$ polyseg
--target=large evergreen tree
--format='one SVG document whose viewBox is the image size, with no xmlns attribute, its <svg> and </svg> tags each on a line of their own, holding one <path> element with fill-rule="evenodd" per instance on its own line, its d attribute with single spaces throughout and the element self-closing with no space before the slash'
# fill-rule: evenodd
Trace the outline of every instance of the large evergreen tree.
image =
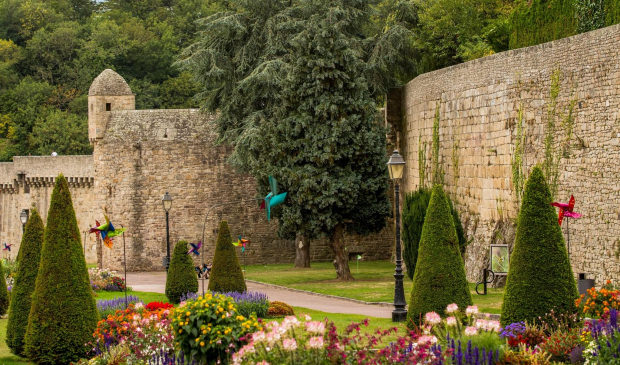
<svg viewBox="0 0 620 365">
<path fill-rule="evenodd" d="M 574 311 L 574 301 L 578 295 L 574 276 L 570 265 L 566 248 L 555 210 L 551 205 L 552 199 L 550 191 L 540 167 L 536 165 L 526 183 L 522 204 L 519 213 L 514 248 L 510 258 L 510 264 L 502 308 L 501 321 L 503 325 L 523 321 L 531 322 L 553 309 L 558 313 Z"/>
<path fill-rule="evenodd" d="M 293 1 L 261 0 L 257 1 L 240 1 L 241 11 L 234 13 L 221 13 L 207 19 L 199 42 L 187 50 L 183 65 L 199 77 L 204 89 L 201 96 L 207 109 L 220 112 L 216 123 L 221 137 L 235 146 L 232 161 L 255 176 L 260 183 L 259 193 L 267 194 L 267 177 L 272 174 L 280 184 L 280 190 L 289 192 L 288 200 L 273 214 L 279 218 L 281 236 L 289 238 L 305 237 L 304 243 L 322 235 L 328 235 L 336 259 L 338 279 L 351 279 L 344 240 L 344 231 L 367 233 L 381 229 L 389 212 L 386 190 L 387 182 L 384 133 L 377 123 L 376 96 L 395 84 L 405 68 L 410 35 L 401 22 L 397 21 L 379 37 L 367 37 L 364 32 L 370 24 L 370 10 L 367 0 L 309 0 Z"/>
<path fill-rule="evenodd" d="M 25 351 L 29 359 L 38 364 L 64 364 L 76 361 L 85 355 L 88 349 L 84 345 L 91 340 L 98 318 L 97 309 L 90 285 L 78 227 L 67 180 L 61 173 L 56 179 L 51 199 L 41 252 L 41 258 L 32 299 L 25 339 Z"/>
<path fill-rule="evenodd" d="M 31 296 L 34 289 L 40 260 L 41 248 L 43 243 L 44 233 L 44 227 L 43 222 L 37 210 L 33 208 L 30 212 L 30 216 L 27 222 L 17 257 L 18 264 L 15 281 L 12 290 L 12 298 L 9 310 L 9 315 L 7 327 L 6 342 L 11 351 L 16 354 L 22 356 L 24 355 L 24 338 L 28 322 L 28 318 L 31 306 Z"/>
</svg>

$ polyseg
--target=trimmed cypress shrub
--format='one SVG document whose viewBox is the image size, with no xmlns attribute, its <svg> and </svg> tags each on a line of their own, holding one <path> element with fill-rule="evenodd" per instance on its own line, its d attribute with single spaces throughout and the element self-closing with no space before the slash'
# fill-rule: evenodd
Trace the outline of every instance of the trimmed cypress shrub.
<svg viewBox="0 0 620 365">
<path fill-rule="evenodd" d="M 472 304 L 472 300 L 465 275 L 464 264 L 459 251 L 459 244 L 453 219 L 450 210 L 448 201 L 441 185 L 436 185 L 433 189 L 427 210 L 419 246 L 418 256 L 409 305 L 408 316 L 408 324 L 411 328 L 415 324 L 419 324 L 420 318 L 426 313 L 432 311 L 443 314 L 448 304 L 455 303 L 462 309 Z"/>
<path fill-rule="evenodd" d="M 431 194 L 430 190 L 422 188 L 413 193 L 406 195 L 402 218 L 403 225 L 402 230 L 402 237 L 404 249 L 403 256 L 404 261 L 407 268 L 407 276 L 412 280 L 414 276 L 416 261 L 417 261 L 419 241 L 421 236 L 424 221 Z M 458 211 L 454 208 L 450 198 L 446 195 L 455 226 L 459 244 L 459 250 L 462 256 L 464 255 L 466 246 L 466 239 Z"/>
<path fill-rule="evenodd" d="M 9 297 L 6 282 L 4 273 L 4 269 L 1 260 L 0 263 L 0 315 L 5 315 L 9 306 Z"/>
<path fill-rule="evenodd" d="M 216 246 L 211 273 L 209 279 L 209 290 L 217 292 L 245 292 L 247 289 L 242 271 L 232 241 L 228 225 L 225 220 L 220 223 Z"/>
<path fill-rule="evenodd" d="M 67 180 L 61 173 L 56 179 L 48 214 L 41 254 L 41 258 L 32 299 L 25 339 L 25 352 L 29 359 L 38 364 L 64 364 L 77 361 L 87 353 L 86 343 L 90 341 L 98 320 L 97 309 L 90 285 L 78 227 Z"/>
<path fill-rule="evenodd" d="M 17 257 L 18 266 L 17 267 L 16 276 L 12 290 L 12 295 L 8 319 L 6 339 L 6 343 L 13 353 L 20 356 L 24 356 L 24 338 L 28 322 L 28 318 L 31 306 L 31 296 L 34 290 L 39 264 L 44 235 L 44 227 L 43 222 L 37 210 L 32 208 L 31 213 L 26 225 Z"/>
<path fill-rule="evenodd" d="M 175 246 L 168 271 L 166 282 L 165 293 L 169 301 L 174 304 L 178 304 L 182 296 L 188 293 L 196 293 L 198 290 L 198 281 L 197 276 L 192 259 L 188 253 L 188 248 L 187 241 L 179 241 Z"/>
<path fill-rule="evenodd" d="M 571 312 L 575 310 L 574 301 L 578 295 L 575 280 L 569 261 L 561 230 L 557 222 L 557 215 L 554 208 L 550 205 L 552 198 L 541 168 L 536 165 L 526 183 L 523 199 L 518 218 L 515 242 L 511 258 L 502 308 L 501 321 L 503 325 L 521 321 L 532 321 L 554 309 L 557 312 Z"/>
</svg>

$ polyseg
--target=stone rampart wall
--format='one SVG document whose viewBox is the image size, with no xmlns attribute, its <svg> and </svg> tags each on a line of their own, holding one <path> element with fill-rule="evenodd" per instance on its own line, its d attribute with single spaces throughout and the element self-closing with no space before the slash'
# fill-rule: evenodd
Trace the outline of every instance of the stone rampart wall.
<svg viewBox="0 0 620 365">
<path fill-rule="evenodd" d="M 426 142 L 426 181 L 431 180 L 431 154 L 433 123 L 438 110 L 440 129 L 440 153 L 447 189 L 462 213 L 463 222 L 471 242 L 467 248 L 466 264 L 469 280 L 477 279 L 487 262 L 490 243 L 512 243 L 514 239 L 514 224 L 518 206 L 512 182 L 512 168 L 520 109 L 522 110 L 525 139 L 523 159 L 526 172 L 544 160 L 545 134 L 549 120 L 555 120 L 553 156 L 559 159 L 558 170 L 559 174 L 557 200 L 567 201 L 572 193 L 576 199 L 576 210 L 585 216 L 570 223 L 570 258 L 575 273 L 585 273 L 596 278 L 599 285 L 605 278 L 620 282 L 620 25 L 610 27 L 541 45 L 502 53 L 422 75 L 414 79 L 404 87 L 400 105 L 388 105 L 388 113 L 400 135 L 400 143 L 407 161 L 404 184 L 406 192 L 416 190 L 420 183 L 419 152 Z M 552 91 L 558 93 L 554 106 Z M 560 81 L 554 84 L 552 80 L 555 76 Z"/>
</svg>

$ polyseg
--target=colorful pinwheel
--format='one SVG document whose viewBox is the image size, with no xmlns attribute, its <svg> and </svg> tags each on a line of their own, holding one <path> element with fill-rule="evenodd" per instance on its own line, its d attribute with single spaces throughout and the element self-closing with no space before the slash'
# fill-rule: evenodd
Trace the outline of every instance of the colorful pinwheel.
<svg viewBox="0 0 620 365">
<path fill-rule="evenodd" d="M 261 210 L 266 208 L 268 221 L 270 221 L 271 213 L 271 208 L 283 203 L 287 195 L 287 191 L 278 195 L 277 185 L 277 181 L 273 176 L 269 176 L 269 183 L 271 191 L 264 199 L 261 205 Z"/>
<path fill-rule="evenodd" d="M 125 228 L 115 229 L 113 225 L 110 221 L 107 215 L 104 215 L 106 223 L 101 225 L 97 220 L 96 223 L 97 227 L 92 227 L 89 231 L 89 233 L 95 233 L 102 238 L 104 243 L 108 248 L 112 248 L 113 244 L 112 238 L 121 235 L 125 230 Z"/>
<path fill-rule="evenodd" d="M 197 272 L 198 278 L 202 278 L 203 274 L 207 279 L 209 277 L 209 273 L 211 269 L 211 267 L 206 264 L 202 264 L 202 268 L 199 266 L 195 266 L 195 271 Z"/>
<path fill-rule="evenodd" d="M 241 252 L 244 253 L 246 249 L 246 246 L 250 241 L 246 239 L 242 238 L 242 237 L 240 234 L 238 237 L 238 241 L 236 242 L 232 242 L 233 245 L 237 247 L 242 247 Z"/>
<path fill-rule="evenodd" d="M 577 219 L 581 217 L 581 214 L 573 211 L 575 203 L 575 199 L 572 195 L 568 203 L 561 203 L 555 202 L 551 203 L 551 205 L 559 208 L 558 222 L 561 227 L 564 216 L 565 217 Z"/>
<path fill-rule="evenodd" d="M 199 251 L 202 246 L 202 242 L 200 240 L 197 244 L 191 243 L 189 244 L 193 247 L 186 253 L 191 254 L 193 254 L 192 253 L 197 256 L 199 256 L 200 252 Z"/>
<path fill-rule="evenodd" d="M 14 244 L 8 244 L 5 242 L 4 241 L 4 246 L 3 251 L 9 250 L 8 251 L 10 252 L 11 250 L 11 246 Z"/>
</svg>

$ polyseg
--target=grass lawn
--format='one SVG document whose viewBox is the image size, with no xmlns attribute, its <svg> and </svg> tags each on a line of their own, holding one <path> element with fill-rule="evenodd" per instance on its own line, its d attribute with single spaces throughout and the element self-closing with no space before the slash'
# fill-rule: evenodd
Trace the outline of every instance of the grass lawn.
<svg viewBox="0 0 620 365">
<path fill-rule="evenodd" d="M 392 302 L 394 294 L 394 265 L 388 261 L 359 261 L 359 272 L 356 267 L 356 261 L 350 262 L 350 269 L 356 281 L 350 282 L 337 281 L 334 268 L 331 262 L 312 263 L 310 269 L 298 269 L 289 264 L 257 265 L 247 265 L 246 270 L 246 278 L 252 280 L 325 294 L 334 295 L 370 302 Z M 503 294 L 503 289 L 489 288 L 488 295 L 482 296 L 475 293 L 475 284 L 470 282 L 470 288 L 474 302 L 482 312 L 495 313 L 500 313 Z M 412 281 L 405 276 L 404 284 L 406 298 L 408 298 L 412 288 Z"/>
<path fill-rule="evenodd" d="M 4 318 L 5 319 L 0 319 L 0 364 L 5 365 L 22 364 L 32 364 L 27 360 L 14 355 L 10 352 L 10 350 L 6 344 L 6 334 L 8 319 Z"/>
<path fill-rule="evenodd" d="M 155 301 L 162 302 L 169 302 L 165 294 L 150 292 L 146 292 L 127 290 L 127 296 L 131 295 L 136 296 L 141 299 L 144 304 Z M 103 299 L 112 299 L 122 297 L 124 297 L 124 292 L 123 292 L 96 291 L 96 300 Z"/>
</svg>

